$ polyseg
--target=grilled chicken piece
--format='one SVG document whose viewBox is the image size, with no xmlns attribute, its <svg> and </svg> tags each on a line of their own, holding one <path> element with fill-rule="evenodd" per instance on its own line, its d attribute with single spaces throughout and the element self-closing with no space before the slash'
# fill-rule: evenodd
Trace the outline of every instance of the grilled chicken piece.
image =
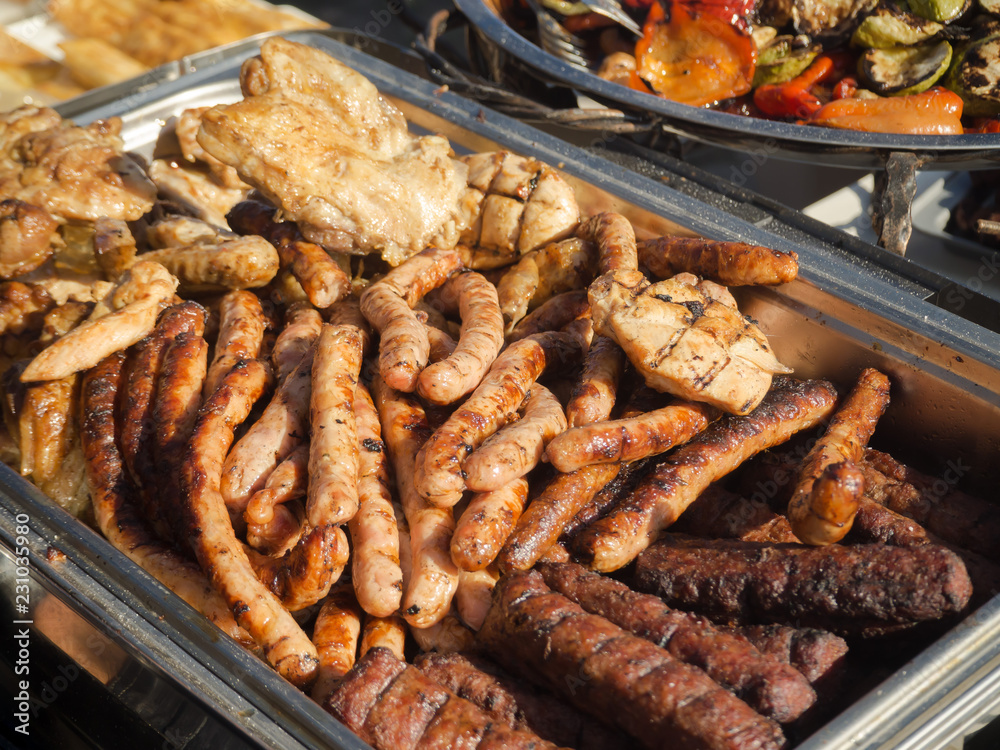
<svg viewBox="0 0 1000 750">
<path fill-rule="evenodd" d="M 433 243 L 452 247 L 470 220 L 463 204 L 468 192 L 465 165 L 452 158 L 448 141 L 440 136 L 411 137 L 402 113 L 382 97 L 368 80 L 318 50 L 274 37 L 263 43 L 261 57 L 245 63 L 241 78 L 245 99 L 233 105 L 216 107 L 204 113 L 197 140 L 207 153 L 239 170 L 239 174 L 300 225 L 306 238 L 328 249 L 363 254 L 378 250 L 392 266 Z"/>
<path fill-rule="evenodd" d="M 156 189 L 134 160 L 123 153 L 123 143 L 119 135 L 121 123 L 116 119 L 95 122 L 85 127 L 71 126 L 62 121 L 56 113 L 33 107 L 22 107 L 4 116 L 0 133 L 0 195 L 21 200 L 44 209 L 58 219 L 92 221 L 102 216 L 131 220 L 138 219 L 152 207 Z"/>
<path fill-rule="evenodd" d="M 589 295 L 596 332 L 614 339 L 626 352 L 630 361 L 639 369 L 650 386 L 689 400 L 706 402 L 734 414 L 746 415 L 759 404 L 770 387 L 773 374 L 791 372 L 776 358 L 759 328 L 733 308 L 713 299 L 701 289 L 678 277 L 651 284 L 637 271 L 614 271 L 601 277 L 591 286 Z"/>
<path fill-rule="evenodd" d="M 186 160 L 193 164 L 201 162 L 208 166 L 215 181 L 222 187 L 239 190 L 249 190 L 250 186 L 243 182 L 234 168 L 223 163 L 206 152 L 197 141 L 197 132 L 201 125 L 201 116 L 209 107 L 185 109 L 177 118 L 175 125 L 175 133 L 183 155 Z"/>
<path fill-rule="evenodd" d="M 208 170 L 201 168 L 201 165 L 190 165 L 180 159 L 154 159 L 150 164 L 148 171 L 151 178 L 162 196 L 179 204 L 198 218 L 217 226 L 227 228 L 226 216 L 232 207 L 244 199 L 249 192 L 249 187 L 229 187 L 219 184 Z"/>
<path fill-rule="evenodd" d="M 16 199 L 9 198 L 0 202 L 0 278 L 10 279 L 32 271 L 46 261 L 55 250 L 52 240 L 58 222 L 45 210 Z"/>
</svg>

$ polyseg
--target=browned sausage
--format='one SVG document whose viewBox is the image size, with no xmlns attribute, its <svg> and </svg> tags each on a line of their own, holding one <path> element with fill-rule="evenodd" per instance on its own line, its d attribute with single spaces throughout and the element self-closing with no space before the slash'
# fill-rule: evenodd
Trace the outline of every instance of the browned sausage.
<svg viewBox="0 0 1000 750">
<path fill-rule="evenodd" d="M 232 442 L 234 430 L 246 417 L 255 401 L 261 396 L 268 384 L 268 368 L 256 360 L 242 361 L 233 367 L 213 394 L 202 407 L 189 444 L 183 469 L 182 484 L 191 545 L 202 567 L 230 605 L 239 622 L 262 648 L 265 656 L 278 672 L 295 685 L 306 687 L 315 679 L 318 662 L 315 647 L 286 608 L 257 578 L 242 547 L 236 538 L 225 503 L 219 490 L 223 458 Z"/>
<path fill-rule="evenodd" d="M 401 616 L 395 614 L 385 617 L 365 616 L 359 648 L 359 658 L 364 656 L 369 650 L 379 647 L 388 649 L 400 660 L 405 659 L 404 655 L 407 627 L 405 621 Z"/>
<path fill-rule="evenodd" d="M 355 664 L 361 627 L 361 612 L 350 585 L 339 585 L 332 590 L 322 604 L 313 629 L 313 642 L 317 649 L 319 660 L 319 675 L 310 693 L 317 702 L 330 694 L 337 683 Z"/>
<path fill-rule="evenodd" d="M 841 539 L 849 530 L 865 484 L 859 470 L 849 467 L 835 470 L 837 475 L 823 474 L 830 465 L 845 462 L 855 464 L 861 461 L 865 447 L 889 402 L 889 380 L 883 373 L 871 368 L 864 370 L 855 386 L 831 419 L 824 435 L 818 439 L 804 460 L 794 492 L 788 507 L 788 516 L 795 534 L 804 543 L 818 545 L 831 544 Z M 845 481 L 839 483 L 835 480 L 838 475 Z M 826 477 L 820 482 L 821 475 Z"/>
<path fill-rule="evenodd" d="M 578 427 L 608 419 L 614 407 L 618 385 L 623 372 L 626 358 L 624 352 L 613 339 L 595 334 L 586 354 L 580 380 L 575 387 L 566 409 L 568 427 Z"/>
<path fill-rule="evenodd" d="M 285 314 L 285 325 L 276 338 L 270 354 L 271 361 L 278 382 L 282 383 L 297 366 L 319 336 L 323 320 L 316 309 L 300 301 L 289 306 Z"/>
<path fill-rule="evenodd" d="M 230 636 L 244 643 L 249 642 L 249 636 L 237 625 L 229 608 L 196 564 L 154 537 L 136 509 L 136 489 L 126 472 L 115 439 L 115 400 L 123 381 L 124 352 L 118 352 L 107 357 L 84 375 L 81 390 L 81 439 L 86 461 L 87 482 L 91 492 L 96 523 L 109 542 L 209 619 Z"/>
<path fill-rule="evenodd" d="M 510 343 L 533 335 L 562 328 L 575 319 L 589 311 L 589 304 L 586 290 L 576 290 L 554 296 L 527 315 L 516 325 L 507 337 Z"/>
<path fill-rule="evenodd" d="M 666 236 L 644 241 L 638 244 L 638 262 L 658 278 L 668 278 L 682 272 L 689 272 L 700 277 L 705 277 L 728 286 L 753 285 L 776 285 L 790 282 L 796 278 L 798 270 L 797 256 L 795 252 L 785 253 L 764 247 L 729 241 L 714 241 L 698 238 Z"/>
<path fill-rule="evenodd" d="M 498 303 L 496 288 L 479 273 L 469 272 L 456 275 L 446 282 L 441 290 L 443 295 L 457 297 L 462 321 L 461 333 L 455 351 L 443 360 L 428 365 L 418 376 L 416 390 L 422 397 L 435 404 L 447 404 L 455 402 L 470 392 L 478 385 L 503 346 L 503 322 Z"/>
<path fill-rule="evenodd" d="M 614 212 L 605 212 L 591 217 L 577 227 L 577 236 L 593 241 L 599 248 L 599 273 L 604 274 L 616 271 L 636 271 L 639 267 L 634 229 L 627 218 Z"/>
<path fill-rule="evenodd" d="M 528 482 L 522 478 L 516 478 L 501 489 L 475 494 L 458 520 L 450 545 L 452 560 L 464 571 L 476 571 L 484 569 L 494 561 L 520 516 L 528 497 Z"/>
<path fill-rule="evenodd" d="M 609 514 L 582 531 L 574 541 L 573 549 L 595 570 L 610 571 L 623 567 L 654 541 L 662 530 L 674 522 L 708 485 L 730 472 L 751 456 L 785 441 L 793 434 L 816 425 L 832 411 L 836 402 L 836 390 L 826 381 L 795 381 L 780 379 L 753 413 L 743 417 L 728 415 L 673 453 L 641 482 L 633 494 Z"/>
<path fill-rule="evenodd" d="M 473 393 L 428 440 L 422 451 L 423 456 L 416 466 L 414 482 L 419 494 L 435 506 L 450 507 L 458 502 L 465 487 L 463 466 L 468 455 L 501 426 L 516 410 L 535 381 L 547 367 L 579 353 L 579 343 L 566 334 L 552 332 L 533 336 L 513 343 L 494 361 L 489 372 Z"/>
<path fill-rule="evenodd" d="M 259 299 L 252 292 L 240 290 L 226 294 L 222 299 L 219 311 L 219 330 L 212 359 L 205 382 L 204 394 L 206 398 L 212 394 L 231 367 L 240 359 L 253 359 L 259 355 L 267 321 Z"/>
<path fill-rule="evenodd" d="M 720 416 L 720 412 L 708 404 L 693 402 L 677 402 L 662 408 L 636 416 L 610 421 L 605 421 L 572 428 L 554 437 L 547 447 L 545 454 L 548 460 L 558 471 L 567 473 L 594 463 L 630 462 L 662 453 L 689 440 L 707 428 L 709 424 Z"/>
</svg>

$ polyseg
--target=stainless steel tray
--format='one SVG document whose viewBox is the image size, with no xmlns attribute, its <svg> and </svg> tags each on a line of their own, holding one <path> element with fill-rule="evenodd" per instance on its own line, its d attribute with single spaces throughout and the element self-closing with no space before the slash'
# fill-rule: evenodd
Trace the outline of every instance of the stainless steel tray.
<svg viewBox="0 0 1000 750">
<path fill-rule="evenodd" d="M 664 130 L 678 135 L 740 151 L 763 148 L 769 156 L 847 167 L 879 169 L 890 152 L 914 152 L 927 156 L 930 167 L 970 169 L 994 166 L 1000 157 L 1000 137 L 990 134 L 971 134 L 952 136 L 917 136 L 854 132 L 746 117 L 681 104 L 604 80 L 591 71 L 580 70 L 561 61 L 521 35 L 498 16 L 490 0 L 454 0 L 455 4 L 471 23 L 486 75 L 495 81 L 517 86 L 527 76 L 568 87 L 608 106 L 621 109 L 640 120 L 662 123 Z"/>
<path fill-rule="evenodd" d="M 677 230 L 799 251 L 802 278 L 777 290 L 748 290 L 740 296 L 746 313 L 761 321 L 781 359 L 803 376 L 820 375 L 849 384 L 862 366 L 880 366 L 892 376 L 894 401 L 877 434 L 877 441 L 930 473 L 943 472 L 949 459 L 974 467 L 962 481 L 973 488 L 995 486 L 1000 476 L 1000 336 L 923 301 L 904 280 L 875 265 L 848 261 L 832 247 L 792 242 L 677 191 L 463 99 L 317 32 L 299 32 L 287 36 L 323 49 L 364 74 L 402 108 L 415 127 L 446 134 L 458 150 L 486 150 L 501 146 L 537 157 L 559 167 L 576 188 L 585 211 L 615 209 L 629 216 L 641 234 Z M 228 731 L 262 737 L 264 745 L 355 748 L 360 743 L 266 666 L 217 633 L 201 617 L 106 543 L 5 468 L 0 471 L 0 541 L 9 549 L 16 535 L 12 520 L 21 512 L 31 519 L 33 575 L 53 595 L 125 651 L 129 658 L 188 698 Z M 992 710 L 1000 670 L 1000 600 L 998 596 L 798 747 L 808 750 L 871 747 L 938 748 Z M 148 151 L 160 127 L 182 108 L 236 97 L 236 77 L 242 60 L 256 53 L 257 42 L 248 42 L 188 63 L 179 76 L 150 87 L 141 82 L 95 94 L 90 108 L 68 107 L 79 122 L 121 115 L 129 148 Z M 62 549 L 66 562 L 45 562 L 46 546 Z"/>
</svg>

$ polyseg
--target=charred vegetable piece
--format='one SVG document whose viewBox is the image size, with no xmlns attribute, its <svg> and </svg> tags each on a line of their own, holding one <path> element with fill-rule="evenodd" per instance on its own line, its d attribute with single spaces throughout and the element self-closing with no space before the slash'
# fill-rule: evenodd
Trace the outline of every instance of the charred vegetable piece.
<svg viewBox="0 0 1000 750">
<path fill-rule="evenodd" d="M 941 87 L 934 87 L 922 93 L 896 97 L 860 98 L 849 98 L 832 101 L 822 107 L 809 118 L 808 123 L 824 126 L 870 132 L 929 135 L 961 134 L 963 130 L 961 123 L 963 103 L 959 96 Z"/>
<path fill-rule="evenodd" d="M 799 75 L 784 83 L 760 85 L 754 92 L 754 103 L 764 114 L 774 117 L 806 118 L 821 108 L 822 103 L 811 90 L 815 85 L 824 81 L 833 74 L 835 67 L 834 61 L 829 55 L 823 55 L 816 58 L 812 64 Z"/>
<path fill-rule="evenodd" d="M 802 74 L 816 58 L 822 47 L 817 44 L 800 47 L 794 46 L 795 38 L 789 35 L 784 35 L 776 38 L 759 52 L 758 59 L 753 81 L 753 87 L 757 88 L 762 85 L 785 83 Z"/>
<path fill-rule="evenodd" d="M 633 88 L 648 91 L 646 84 L 664 98 L 694 106 L 703 106 L 750 92 L 756 60 L 756 49 L 751 37 L 736 27 L 709 13 L 700 14 L 690 11 L 681 4 L 673 4 L 669 21 L 662 7 L 656 3 L 650 8 L 643 34 L 636 47 L 637 70 L 630 81 Z"/>
<path fill-rule="evenodd" d="M 960 48 L 956 53 L 951 67 L 945 80 L 944 85 L 959 95 L 964 102 L 966 114 L 976 116 L 986 116 L 1000 113 L 1000 34 L 996 34 Z"/>
<path fill-rule="evenodd" d="M 814 38 L 822 36 L 824 40 L 846 38 L 851 34 L 857 21 L 875 7 L 877 0 L 794 0 L 791 11 L 794 28 L 799 32 Z"/>
<path fill-rule="evenodd" d="M 852 44 L 860 47 L 882 49 L 919 44 L 935 36 L 943 30 L 944 25 L 906 11 L 893 3 L 881 4 L 868 16 L 863 19 L 852 37 Z"/>
<path fill-rule="evenodd" d="M 971 5 L 971 0 L 908 0 L 911 10 L 920 17 L 939 22 L 946 23 L 959 17 Z"/>
<path fill-rule="evenodd" d="M 947 72 L 952 58 L 952 47 L 946 40 L 937 43 L 887 49 L 868 49 L 859 61 L 862 74 L 867 85 L 874 92 L 881 95 L 903 95 L 920 93 L 930 88 Z"/>
</svg>

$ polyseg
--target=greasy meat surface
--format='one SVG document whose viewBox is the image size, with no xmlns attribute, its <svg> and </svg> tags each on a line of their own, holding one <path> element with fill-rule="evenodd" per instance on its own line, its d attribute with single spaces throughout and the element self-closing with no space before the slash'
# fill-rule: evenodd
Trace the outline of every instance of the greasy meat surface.
<svg viewBox="0 0 1000 750">
<path fill-rule="evenodd" d="M 757 326 L 728 305 L 714 299 L 702 289 L 678 277 L 651 284 L 638 272 L 616 271 L 602 276 L 591 286 L 589 295 L 596 333 L 613 338 L 625 351 L 629 359 L 642 373 L 650 386 L 689 400 L 706 402 L 731 413 L 747 414 L 759 404 L 770 386 L 773 374 L 791 372 L 775 358 L 764 335 Z"/>
<path fill-rule="evenodd" d="M 875 545 L 807 547 L 801 545 L 756 543 L 731 540 L 686 539 L 673 535 L 667 535 L 639 556 L 632 582 L 636 589 L 658 595 L 671 606 L 696 610 L 714 619 L 747 623 L 790 622 L 849 634 L 880 628 L 910 625 L 961 611 L 971 596 L 971 583 L 962 561 L 952 552 L 935 544 L 912 549 Z"/>
<path fill-rule="evenodd" d="M 245 100 L 206 111 L 197 139 L 205 151 L 226 164 L 236 167 L 242 177 L 299 224 L 306 238 L 329 249 L 364 254 L 378 250 L 393 266 L 432 243 L 452 246 L 469 221 L 461 206 L 466 194 L 466 166 L 451 158 L 448 140 L 438 136 L 410 137 L 402 113 L 384 99 L 370 82 L 320 51 L 274 37 L 262 45 L 261 58 L 245 65 L 242 78 Z"/>
<path fill-rule="evenodd" d="M 63 220 L 95 220 L 103 216 L 131 220 L 138 219 L 152 207 L 156 189 L 131 158 L 124 155 L 119 120 L 97 121 L 85 127 L 71 126 L 33 107 L 23 107 L 3 115 L 3 129 L 0 133 L 0 194 L 5 198 L 16 198 L 41 208 Z"/>
</svg>

